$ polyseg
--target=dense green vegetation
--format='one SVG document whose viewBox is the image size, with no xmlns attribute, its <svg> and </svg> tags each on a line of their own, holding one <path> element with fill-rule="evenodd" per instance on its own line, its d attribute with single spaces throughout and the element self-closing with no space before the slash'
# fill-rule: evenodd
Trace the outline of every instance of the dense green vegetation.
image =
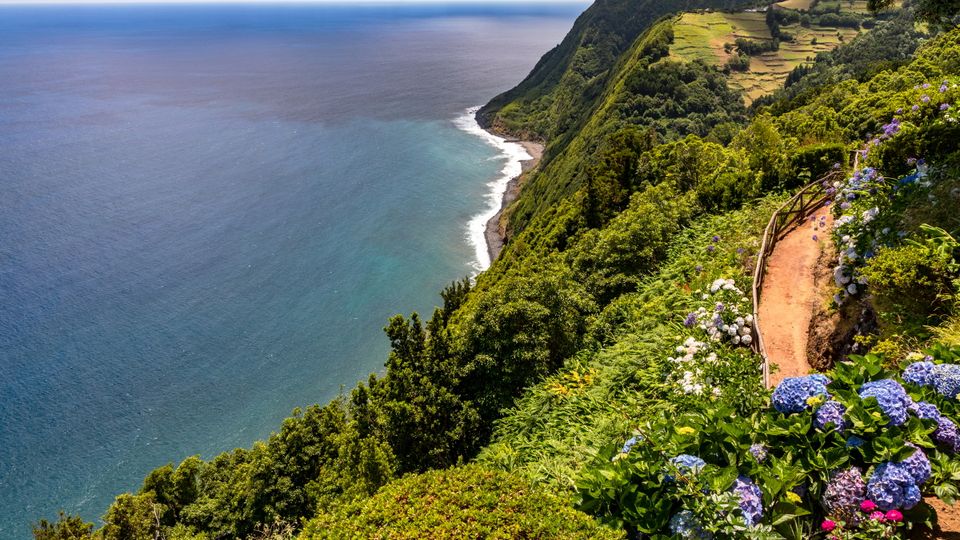
<svg viewBox="0 0 960 540">
<path fill-rule="evenodd" d="M 385 329 L 392 348 L 384 370 L 337 400 L 295 412 L 269 440 L 204 461 L 195 457 L 151 471 L 138 492 L 117 497 L 98 529 L 69 516 L 36 525 L 35 536 L 42 540 L 76 538 L 135 539 L 145 538 L 446 537 L 616 538 L 627 532 L 667 536 L 678 514 L 688 533 L 733 537 L 810 538 L 821 517 L 836 517 L 821 499 L 837 468 L 856 464 L 866 473 L 923 447 L 933 463 L 933 479 L 921 487 L 948 500 L 956 494 L 960 465 L 937 439 L 930 418 L 911 417 L 905 428 L 887 429 L 886 408 L 856 392 L 871 379 L 900 379 L 911 353 L 929 348 L 933 362 L 957 363 L 960 225 L 960 126 L 952 114 L 960 92 L 960 29 L 923 42 L 909 15 L 895 17 L 794 75 L 792 86 L 748 111 L 718 66 L 669 59 L 673 18 L 646 25 L 683 4 L 612 0 L 592 6 L 560 47 L 547 55 L 527 81 L 485 109 L 499 127 L 548 138 L 551 150 L 513 208 L 514 233 L 500 258 L 474 281 L 453 282 L 430 318 L 394 316 Z M 836 431 L 812 424 L 821 400 L 792 415 L 773 409 L 759 377 L 759 358 L 750 350 L 751 272 L 765 223 L 789 191 L 838 168 L 847 176 L 833 185 L 835 216 L 843 222 L 834 239 L 843 256 L 837 280 L 839 313 L 870 313 L 878 320 L 855 339 L 876 352 L 835 368 L 829 390 L 850 414 L 853 433 L 870 443 L 869 451 L 849 452 Z M 917 384 L 908 391 L 958 421 L 956 398 Z M 750 528 L 732 487 L 762 492 L 760 526 Z M 684 452 L 709 461 L 701 470 L 679 469 L 669 460 Z M 763 465 L 747 450 L 761 444 L 771 456 Z M 929 517 L 918 511 L 905 519 L 920 523 Z M 848 156 L 861 150 L 857 171 Z"/>
<path fill-rule="evenodd" d="M 320 515 L 306 526 L 301 539 L 339 538 L 443 539 L 458 540 L 464 538 L 516 539 L 525 538 L 560 538 L 590 540 L 611 540 L 623 538 L 622 532 L 602 527 L 586 515 L 572 509 L 565 498 L 538 492 L 532 484 L 515 475 L 474 466 L 467 466 L 406 477 L 385 487 L 374 496 L 340 509 L 336 513 Z"/>
</svg>

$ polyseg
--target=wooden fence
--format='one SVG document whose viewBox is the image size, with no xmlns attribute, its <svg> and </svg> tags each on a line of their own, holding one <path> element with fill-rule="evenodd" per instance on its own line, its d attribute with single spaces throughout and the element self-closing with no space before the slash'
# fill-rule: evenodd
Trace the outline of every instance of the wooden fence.
<svg viewBox="0 0 960 540">
<path fill-rule="evenodd" d="M 769 388 L 769 362 L 764 345 L 759 314 L 759 304 L 768 258 L 773 251 L 778 240 L 818 209 L 822 208 L 828 199 L 827 190 L 837 178 L 843 174 L 839 171 L 834 171 L 803 188 L 773 214 L 764 232 L 760 252 L 758 253 L 752 289 L 753 303 L 753 338 L 752 349 L 762 356 L 762 370 L 764 386 Z"/>
</svg>

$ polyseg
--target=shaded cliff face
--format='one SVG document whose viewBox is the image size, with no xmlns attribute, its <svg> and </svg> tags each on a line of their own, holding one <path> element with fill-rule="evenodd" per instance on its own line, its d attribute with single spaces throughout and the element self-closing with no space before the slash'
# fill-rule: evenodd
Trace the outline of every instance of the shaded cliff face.
<svg viewBox="0 0 960 540">
<path fill-rule="evenodd" d="M 482 125 L 507 134 L 527 139 L 552 141 L 575 130 L 589 113 L 601 95 L 620 57 L 650 25 L 663 16 L 687 10 L 707 8 L 722 9 L 735 9 L 758 3 L 754 0 L 597 0 L 578 18 L 570 32 L 560 44 L 545 55 L 526 78 L 516 87 L 494 98 L 478 112 L 478 119 Z"/>
</svg>

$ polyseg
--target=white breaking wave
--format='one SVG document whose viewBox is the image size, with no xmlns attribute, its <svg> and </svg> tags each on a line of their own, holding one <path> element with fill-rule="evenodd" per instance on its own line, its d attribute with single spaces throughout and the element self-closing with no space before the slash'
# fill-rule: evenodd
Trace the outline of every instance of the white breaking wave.
<svg viewBox="0 0 960 540">
<path fill-rule="evenodd" d="M 499 159 L 505 159 L 506 161 L 498 176 L 487 184 L 490 190 L 486 197 L 486 203 L 482 212 L 473 217 L 469 222 L 467 228 L 467 239 L 474 248 L 476 260 L 473 265 L 478 272 L 486 270 L 491 263 L 485 232 L 487 224 L 499 211 L 510 180 L 522 174 L 522 161 L 533 159 L 522 145 L 494 135 L 483 129 L 477 122 L 475 116 L 480 107 L 471 107 L 464 114 L 453 122 L 460 129 L 481 138 L 486 143 L 500 151 Z"/>
</svg>

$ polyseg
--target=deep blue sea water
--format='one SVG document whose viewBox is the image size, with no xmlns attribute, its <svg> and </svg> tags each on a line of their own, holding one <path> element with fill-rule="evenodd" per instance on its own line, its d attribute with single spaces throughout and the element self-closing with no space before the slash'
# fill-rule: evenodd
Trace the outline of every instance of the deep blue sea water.
<svg viewBox="0 0 960 540">
<path fill-rule="evenodd" d="M 0 538 L 27 538 L 30 522 L 63 509 L 96 520 L 117 492 L 136 489 L 149 469 L 196 454 L 207 457 L 267 436 L 294 407 L 327 401 L 381 367 L 389 346 L 380 329 L 395 312 L 431 312 L 443 285 L 474 272 L 475 256 L 465 231 L 506 158 L 480 138 L 457 128 L 456 118 L 519 81 L 546 51 L 559 42 L 583 6 L 370 7 L 220 5 L 212 6 L 0 7 Z"/>
</svg>

